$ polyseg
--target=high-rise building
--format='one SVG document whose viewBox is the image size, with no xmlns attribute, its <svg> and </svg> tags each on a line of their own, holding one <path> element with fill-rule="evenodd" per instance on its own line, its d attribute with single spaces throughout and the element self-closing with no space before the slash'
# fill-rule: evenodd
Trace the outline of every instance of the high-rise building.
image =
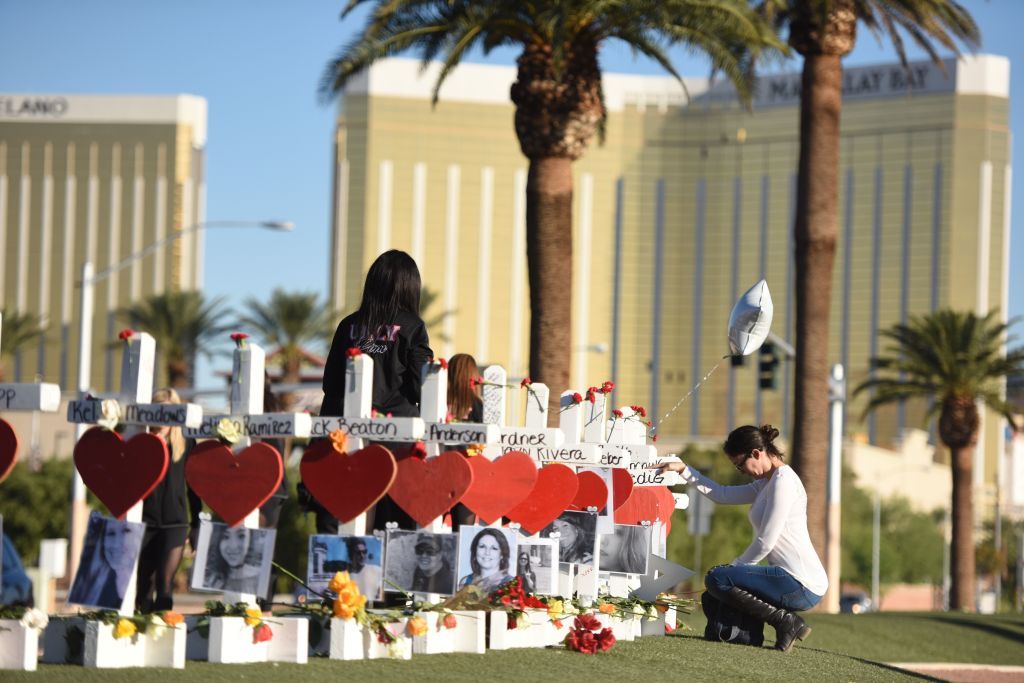
<svg viewBox="0 0 1024 683">
<path fill-rule="evenodd" d="M 661 425 L 662 439 L 721 439 L 734 424 L 771 421 L 787 433 L 792 425 L 793 367 L 786 359 L 777 367 L 777 389 L 759 389 L 757 355 L 738 368 L 725 361 L 728 314 L 740 293 L 764 276 L 776 303 L 773 333 L 792 343 L 794 320 L 792 228 L 798 155 L 799 73 L 761 78 L 751 109 L 740 106 L 730 86 L 694 79 L 683 88 L 674 78 L 604 75 L 608 121 L 606 137 L 575 164 L 572 383 L 583 388 L 614 378 L 617 404 L 643 403 L 658 420 L 714 367 L 716 372 Z M 330 289 L 334 305 L 348 312 L 357 305 L 365 270 L 379 253 L 393 247 L 409 251 L 420 265 L 426 286 L 440 295 L 426 318 L 447 313 L 430 333 L 437 353 L 470 352 L 480 361 L 502 363 L 513 376 L 527 374 L 529 316 L 524 227 L 527 160 L 519 152 L 508 95 L 515 68 L 467 64 L 453 71 L 434 107 L 429 99 L 438 65 L 423 71 L 415 60 L 393 59 L 378 63 L 349 85 L 342 99 L 336 132 L 335 196 Z M 868 376 L 870 358 L 886 350 L 877 332 L 916 314 L 944 308 L 1007 313 L 1010 190 L 1008 59 L 981 55 L 953 61 L 853 68 L 845 70 L 841 141 L 840 233 L 834 273 L 830 360 L 843 364 L 852 387 Z M 905 427 L 922 427 L 926 405 L 911 402 L 861 418 L 863 396 L 848 403 L 849 432 L 884 447 L 897 441 Z M 998 417 L 989 414 L 979 450 L 979 476 L 993 477 L 1002 433 Z"/>
<path fill-rule="evenodd" d="M 6 311 L 39 315 L 45 332 L 37 346 L 19 351 L 7 379 L 31 382 L 37 375 L 68 390 L 76 389 L 80 279 L 83 263 L 90 260 L 98 272 L 204 219 L 204 150 L 206 139 L 206 100 L 188 95 L 167 96 L 2 94 L 0 100 L 0 306 Z M 119 382 L 119 353 L 108 343 L 116 338 L 119 322 L 115 311 L 150 294 L 200 288 L 202 271 L 201 241 L 191 233 L 169 243 L 96 284 L 92 370 L 92 385 L 99 390 L 116 390 Z"/>
</svg>

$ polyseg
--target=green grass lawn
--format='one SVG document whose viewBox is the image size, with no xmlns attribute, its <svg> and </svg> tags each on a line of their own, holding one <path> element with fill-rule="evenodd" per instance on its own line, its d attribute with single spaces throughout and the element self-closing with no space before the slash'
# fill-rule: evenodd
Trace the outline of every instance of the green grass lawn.
<svg viewBox="0 0 1024 683">
<path fill-rule="evenodd" d="M 313 658 L 306 666 L 281 664 L 223 665 L 189 662 L 185 670 L 90 670 L 69 666 L 41 666 L 36 674 L 2 674 L 3 681 L 58 680 L 115 682 L 119 681 L 238 680 L 271 680 L 282 683 L 342 677 L 354 681 L 436 681 L 455 682 L 561 680 L 586 682 L 643 680 L 648 681 L 849 681 L 936 680 L 890 668 L 885 662 L 966 662 L 1024 665 L 1024 616 L 986 617 L 956 614 L 810 615 L 807 619 L 815 632 L 791 653 L 706 642 L 702 640 L 703 618 L 698 614 L 687 616 L 688 629 L 675 636 L 617 644 L 611 651 L 592 657 L 555 649 L 490 652 L 485 655 L 421 655 L 410 661 L 339 662 Z"/>
</svg>

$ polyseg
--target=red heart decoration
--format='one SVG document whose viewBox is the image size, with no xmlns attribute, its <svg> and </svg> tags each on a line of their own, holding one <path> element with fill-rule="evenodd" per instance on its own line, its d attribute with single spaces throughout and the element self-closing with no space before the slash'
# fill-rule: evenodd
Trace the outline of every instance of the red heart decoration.
<svg viewBox="0 0 1024 683">
<path fill-rule="evenodd" d="M 157 435 L 146 433 L 137 434 L 126 442 L 118 433 L 99 427 L 94 427 L 85 432 L 74 448 L 74 463 L 87 487 L 104 503 L 114 517 L 122 519 L 129 509 L 147 496 L 159 483 L 165 475 L 168 464 L 168 453 L 166 443 Z"/>
<path fill-rule="evenodd" d="M 511 520 L 518 523 L 529 534 L 535 534 L 543 529 L 568 508 L 575 498 L 578 486 L 576 473 L 568 466 L 556 463 L 543 466 L 538 473 L 537 480 L 529 496 L 522 503 L 505 513 Z"/>
<path fill-rule="evenodd" d="M 590 507 L 595 507 L 600 511 L 607 506 L 608 491 L 607 486 L 601 476 L 594 472 L 585 471 L 577 473 L 578 487 L 576 494 L 568 509 L 574 510 L 585 511 Z"/>
<path fill-rule="evenodd" d="M 303 483 L 320 504 L 341 522 L 347 523 L 366 511 L 383 497 L 394 482 L 397 472 L 397 466 L 394 456 L 387 448 L 375 444 L 354 452 L 342 454 L 335 450 L 331 441 L 321 440 L 310 445 L 305 451 L 299 468 Z"/>
<path fill-rule="evenodd" d="M 471 457 L 468 462 L 473 472 L 473 483 L 460 502 L 476 514 L 478 523 L 489 524 L 500 518 L 509 510 L 525 500 L 532 490 L 537 479 L 538 471 L 533 459 L 523 452 L 512 451 L 492 461 L 483 456 Z"/>
<path fill-rule="evenodd" d="M 397 475 L 388 493 L 395 502 L 421 526 L 425 527 L 459 502 L 472 485 L 474 473 L 466 457 L 458 451 L 447 451 L 436 457 L 425 459 L 410 457 L 399 462 Z"/>
<path fill-rule="evenodd" d="M 612 473 L 613 483 L 613 509 L 618 510 L 628 499 L 634 488 L 632 476 L 626 468 L 614 468 Z"/>
<path fill-rule="evenodd" d="M 17 436 L 12 426 L 4 420 L 0 418 L 0 482 L 5 480 L 12 470 L 17 460 L 18 444 Z"/>
<path fill-rule="evenodd" d="M 645 487 L 634 487 L 629 498 L 622 507 L 615 511 L 615 524 L 637 525 L 645 521 L 654 522 L 660 520 L 666 525 L 666 533 L 670 530 L 672 514 L 675 508 L 675 501 L 671 491 L 665 486 Z"/>
<path fill-rule="evenodd" d="M 192 450 L 186 463 L 185 472 L 188 484 L 202 500 L 231 527 L 243 522 L 246 516 L 269 499 L 279 487 L 283 474 L 282 458 L 276 449 L 265 443 L 254 443 L 236 454 L 228 447 L 215 440 L 209 440 L 197 444 Z"/>
</svg>

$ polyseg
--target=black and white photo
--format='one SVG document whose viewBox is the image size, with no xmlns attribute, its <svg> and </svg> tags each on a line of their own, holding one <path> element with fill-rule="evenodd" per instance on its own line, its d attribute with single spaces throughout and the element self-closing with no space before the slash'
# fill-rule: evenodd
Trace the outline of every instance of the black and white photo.
<svg viewBox="0 0 1024 683">
<path fill-rule="evenodd" d="M 337 571 L 347 571 L 363 595 L 372 601 L 380 598 L 382 583 L 383 544 L 381 539 L 374 536 L 356 536 L 314 535 L 309 538 L 309 551 L 307 569 L 307 583 L 312 590 L 322 593 Z"/>
<path fill-rule="evenodd" d="M 66 601 L 72 604 L 105 609 L 120 610 L 129 584 L 135 574 L 146 524 L 122 521 L 94 512 L 90 517 L 79 566 Z"/>
<path fill-rule="evenodd" d="M 518 533 L 514 530 L 490 527 L 464 526 L 459 529 L 459 572 L 458 590 L 474 584 L 487 595 L 500 586 L 513 578 Z"/>
<path fill-rule="evenodd" d="M 195 590 L 265 595 L 268 587 L 276 532 L 272 529 L 255 529 L 242 526 L 229 527 L 225 524 L 205 522 L 201 524 L 193 571 L 192 586 Z"/>
<path fill-rule="evenodd" d="M 402 591 L 450 595 L 455 591 L 456 575 L 457 536 L 449 533 L 434 533 L 419 531 L 392 530 L 387 532 L 384 567 L 385 579 L 384 591 Z"/>
<path fill-rule="evenodd" d="M 597 537 L 596 533 L 597 515 L 589 512 L 565 511 L 541 532 L 541 537 L 549 537 L 553 532 L 558 534 L 559 561 L 563 563 L 571 563 L 588 566 L 593 565 L 594 561 Z"/>
<path fill-rule="evenodd" d="M 558 571 L 556 541 L 549 538 L 531 538 L 519 539 L 515 572 L 522 580 L 524 591 L 540 595 L 551 595 L 556 593 Z"/>
<path fill-rule="evenodd" d="M 613 534 L 601 534 L 598 567 L 600 571 L 620 573 L 646 574 L 648 567 L 648 559 L 651 553 L 652 527 L 629 525 L 615 525 Z"/>
</svg>

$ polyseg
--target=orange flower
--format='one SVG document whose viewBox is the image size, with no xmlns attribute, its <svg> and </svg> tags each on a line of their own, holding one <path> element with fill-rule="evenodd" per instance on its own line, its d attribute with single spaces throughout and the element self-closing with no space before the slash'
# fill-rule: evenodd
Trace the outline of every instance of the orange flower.
<svg viewBox="0 0 1024 683">
<path fill-rule="evenodd" d="M 347 433 L 340 429 L 330 432 L 329 437 L 335 451 L 342 454 L 346 454 L 347 438 Z"/>
<path fill-rule="evenodd" d="M 367 600 L 366 596 L 360 595 L 357 589 L 352 589 L 346 588 L 339 593 L 333 604 L 333 610 L 335 617 L 346 620 L 352 619 L 364 608 Z"/>
<path fill-rule="evenodd" d="M 467 456 L 472 457 L 478 456 L 483 454 L 484 444 L 474 443 L 467 445 Z"/>
<path fill-rule="evenodd" d="M 162 614 L 161 617 L 165 624 L 169 626 L 174 627 L 183 622 L 184 620 L 183 614 L 171 611 L 167 611 Z"/>
<path fill-rule="evenodd" d="M 447 629 L 454 629 L 457 625 L 457 620 L 455 614 L 446 614 L 444 618 L 441 623 Z"/>
<path fill-rule="evenodd" d="M 600 604 L 598 609 L 602 613 L 607 614 L 611 614 L 615 612 L 615 607 L 613 604 L 605 602 Z"/>
<path fill-rule="evenodd" d="M 407 621 L 406 629 L 408 634 L 413 637 L 426 635 L 428 629 L 426 621 L 423 617 L 413 616 Z"/>
</svg>

